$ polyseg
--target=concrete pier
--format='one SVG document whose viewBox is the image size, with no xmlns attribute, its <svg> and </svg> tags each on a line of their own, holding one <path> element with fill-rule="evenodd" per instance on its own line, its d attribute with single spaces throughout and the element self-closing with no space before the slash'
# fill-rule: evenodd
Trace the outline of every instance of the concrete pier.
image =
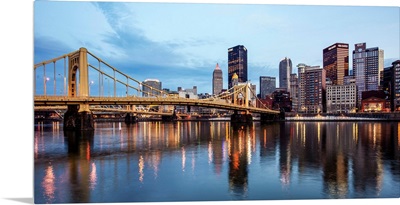
<svg viewBox="0 0 400 205">
<path fill-rule="evenodd" d="M 251 114 L 244 114 L 236 113 L 235 111 L 235 113 L 231 115 L 231 123 L 234 124 L 252 124 L 253 120 L 253 118 Z"/>
<path fill-rule="evenodd" d="M 83 130 L 94 130 L 94 126 L 93 115 L 91 111 L 86 111 L 78 112 L 79 106 L 80 105 L 68 105 L 68 109 L 64 115 L 64 130 L 76 130 L 74 131 Z"/>
<path fill-rule="evenodd" d="M 135 115 L 131 113 L 127 113 L 125 117 L 125 123 L 128 124 L 134 124 L 134 123 L 138 122 L 138 117 Z"/>
<path fill-rule="evenodd" d="M 281 121 L 285 120 L 285 114 L 284 110 L 281 110 L 280 114 L 261 114 L 260 117 L 260 122 L 264 123 L 265 122 Z"/>
</svg>

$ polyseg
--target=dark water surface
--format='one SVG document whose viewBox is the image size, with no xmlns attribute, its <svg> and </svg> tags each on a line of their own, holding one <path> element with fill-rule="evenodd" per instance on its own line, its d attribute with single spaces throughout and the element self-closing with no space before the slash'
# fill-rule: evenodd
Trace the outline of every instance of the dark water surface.
<svg viewBox="0 0 400 205">
<path fill-rule="evenodd" d="M 79 202 L 88 203 L 188 201 L 273 200 L 308 199 L 379 198 L 400 198 L 400 123 L 394 122 L 286 122 L 263 125 L 256 122 L 252 126 L 232 127 L 230 122 L 178 122 L 174 123 L 154 122 L 142 122 L 132 125 L 116 122 L 95 123 L 95 130 L 91 132 L 63 132 L 62 124 L 56 123 L 45 124 L 41 123 L 35 125 L 34 138 L 34 203 L 72 203 Z"/>
</svg>

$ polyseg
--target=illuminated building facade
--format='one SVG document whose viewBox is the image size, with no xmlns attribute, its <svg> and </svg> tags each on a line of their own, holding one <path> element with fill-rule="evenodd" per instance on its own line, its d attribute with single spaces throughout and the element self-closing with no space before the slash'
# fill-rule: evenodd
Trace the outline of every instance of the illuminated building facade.
<svg viewBox="0 0 400 205">
<path fill-rule="evenodd" d="M 336 43 L 324 49 L 323 50 L 323 67 L 326 71 L 326 78 L 332 79 L 331 80 L 333 85 L 343 85 L 344 83 L 344 76 L 348 76 L 349 72 L 349 46 L 348 44 L 340 43 Z"/>
<path fill-rule="evenodd" d="M 232 78 L 234 74 L 238 75 L 238 82 L 247 82 L 248 80 L 247 59 L 247 49 L 243 45 L 239 45 L 228 49 L 228 89 L 232 88 L 233 87 L 232 82 Z"/>
</svg>

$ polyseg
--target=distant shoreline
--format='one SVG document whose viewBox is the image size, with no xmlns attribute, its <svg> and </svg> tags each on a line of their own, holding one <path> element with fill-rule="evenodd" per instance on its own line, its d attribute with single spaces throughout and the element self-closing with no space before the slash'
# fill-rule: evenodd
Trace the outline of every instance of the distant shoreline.
<svg viewBox="0 0 400 205">
<path fill-rule="evenodd" d="M 358 113 L 334 114 L 322 114 L 318 115 L 314 114 L 285 113 L 285 119 L 276 120 L 282 122 L 294 122 L 299 121 L 320 122 L 325 121 L 330 122 L 363 121 L 400 121 L 400 113 Z M 230 117 L 206 118 L 194 118 L 196 117 L 188 119 L 178 119 L 175 121 L 182 121 L 180 122 L 191 121 L 218 121 L 222 122 L 226 121 L 230 122 Z M 93 120 L 96 122 L 124 122 L 124 118 L 98 118 Z M 139 122 L 162 121 L 161 118 L 142 118 L 137 121 Z M 54 121 L 63 122 L 63 120 L 58 118 L 56 119 L 35 119 L 34 122 L 45 121 Z M 253 117 L 253 122 L 258 122 L 260 121 L 259 117 Z"/>
</svg>

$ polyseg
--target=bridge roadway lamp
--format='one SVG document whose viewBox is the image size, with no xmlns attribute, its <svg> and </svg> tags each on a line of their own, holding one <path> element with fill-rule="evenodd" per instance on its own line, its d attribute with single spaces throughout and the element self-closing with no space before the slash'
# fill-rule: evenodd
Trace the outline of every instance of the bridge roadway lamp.
<svg viewBox="0 0 400 205">
<path fill-rule="evenodd" d="M 51 80 L 50 79 L 49 77 L 45 77 L 44 86 L 44 94 L 46 97 L 47 93 L 46 89 L 47 81 Z"/>
<path fill-rule="evenodd" d="M 90 80 L 89 87 L 89 95 L 88 93 L 89 97 L 91 94 L 90 93 L 91 89 L 91 85 L 95 84 L 94 83 L 93 79 L 91 82 Z"/>
</svg>

